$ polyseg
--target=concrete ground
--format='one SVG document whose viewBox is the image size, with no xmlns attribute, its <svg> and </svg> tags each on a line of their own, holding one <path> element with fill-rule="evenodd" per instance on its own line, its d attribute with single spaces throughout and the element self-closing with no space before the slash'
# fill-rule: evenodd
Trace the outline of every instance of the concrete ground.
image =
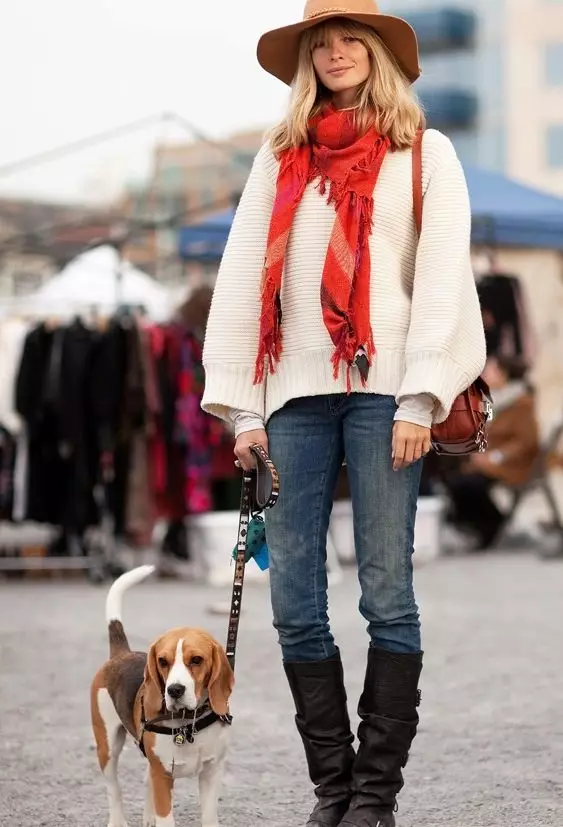
<svg viewBox="0 0 563 827">
<path fill-rule="evenodd" d="M 440 560 L 417 571 L 416 578 L 424 625 L 425 661 L 421 728 L 408 766 L 406 788 L 400 798 L 399 827 L 539 827 L 563 824 L 563 642 L 563 563 L 539 563 L 532 555 L 513 553 Z M 0 826 L 5 827 L 106 827 L 107 815 L 105 789 L 96 763 L 89 721 L 88 681 L 108 651 L 103 615 L 106 588 L 79 582 L 7 582 L 0 583 Z M 300 744 L 293 727 L 291 706 L 270 621 L 267 590 L 251 585 L 245 592 L 233 710 L 236 722 L 220 808 L 224 827 L 299 827 L 305 823 L 311 796 Z M 127 594 L 124 621 L 133 646 L 144 647 L 161 631 L 178 624 L 205 625 L 223 641 L 227 618 L 206 614 L 207 604 L 229 595 L 206 588 L 177 582 L 153 580 Z M 342 582 L 331 589 L 331 617 L 344 656 L 350 702 L 354 708 L 362 685 L 366 643 L 364 623 L 356 611 L 358 592 L 354 572 L 348 569 Z M 144 762 L 132 743 L 122 755 L 121 775 L 130 827 L 141 824 Z M 195 789 L 185 779 L 177 784 L 176 813 L 178 827 L 199 824 Z"/>
</svg>

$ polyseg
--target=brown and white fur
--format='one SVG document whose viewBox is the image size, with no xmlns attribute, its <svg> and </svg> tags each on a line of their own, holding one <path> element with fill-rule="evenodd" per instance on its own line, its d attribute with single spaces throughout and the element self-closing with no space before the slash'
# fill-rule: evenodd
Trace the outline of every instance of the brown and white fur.
<svg viewBox="0 0 563 827">
<path fill-rule="evenodd" d="M 137 741 L 141 733 L 141 697 L 144 703 L 145 718 L 149 720 L 167 711 L 171 714 L 170 725 L 180 726 L 186 711 L 192 712 L 207 699 L 216 715 L 226 715 L 234 677 L 223 648 L 205 631 L 193 628 L 178 628 L 167 631 L 152 644 L 147 655 L 131 651 L 121 620 L 121 605 L 124 592 L 150 575 L 155 567 L 141 566 L 119 577 L 110 588 L 106 602 L 106 615 L 109 637 L 109 658 L 96 674 L 91 685 L 91 716 L 99 763 L 105 778 L 109 802 L 109 827 L 127 827 L 117 773 L 118 760 L 128 733 Z M 218 827 L 218 798 L 230 727 L 218 721 L 196 734 L 193 744 L 175 745 L 170 734 L 144 733 L 143 741 L 148 762 L 147 785 L 143 827 L 174 827 L 173 806 L 173 784 L 176 777 L 198 777 L 202 827 Z"/>
</svg>

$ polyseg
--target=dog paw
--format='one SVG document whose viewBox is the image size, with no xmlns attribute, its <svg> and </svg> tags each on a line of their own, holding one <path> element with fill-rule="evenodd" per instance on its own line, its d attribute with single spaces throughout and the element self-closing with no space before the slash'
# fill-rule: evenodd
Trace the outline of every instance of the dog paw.
<svg viewBox="0 0 563 827">
<path fill-rule="evenodd" d="M 154 815 L 144 815 L 143 818 L 142 827 L 156 827 L 156 816 Z"/>
<path fill-rule="evenodd" d="M 128 827 L 128 825 L 125 819 L 123 818 L 112 818 L 108 823 L 107 827 Z"/>
</svg>

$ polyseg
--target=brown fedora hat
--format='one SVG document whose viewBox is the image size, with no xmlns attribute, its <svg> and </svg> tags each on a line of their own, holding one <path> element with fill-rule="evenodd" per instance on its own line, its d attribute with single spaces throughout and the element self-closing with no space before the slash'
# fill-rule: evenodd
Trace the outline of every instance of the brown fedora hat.
<svg viewBox="0 0 563 827">
<path fill-rule="evenodd" d="M 415 31 L 404 19 L 380 13 L 375 0 L 340 0 L 336 0 L 337 5 L 331 5 L 335 0 L 307 0 L 302 22 L 269 31 L 260 38 L 257 49 L 258 61 L 265 70 L 290 86 L 297 70 L 298 62 L 300 36 L 303 31 L 331 18 L 342 17 L 361 23 L 373 29 L 392 53 L 406 76 L 413 83 L 420 75 L 418 47 Z"/>
</svg>

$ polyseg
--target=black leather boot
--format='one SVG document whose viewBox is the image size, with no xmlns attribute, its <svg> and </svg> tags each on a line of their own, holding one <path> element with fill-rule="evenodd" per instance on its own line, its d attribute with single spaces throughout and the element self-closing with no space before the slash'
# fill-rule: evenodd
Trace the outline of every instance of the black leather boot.
<svg viewBox="0 0 563 827">
<path fill-rule="evenodd" d="M 341 821 L 341 827 L 395 827 L 396 796 L 404 785 L 402 770 L 407 762 L 409 750 L 417 730 L 419 699 L 418 684 L 422 666 L 422 653 L 412 654 L 398 654 L 375 648 L 370 648 L 363 692 L 359 702 L 358 713 L 361 719 L 358 732 L 360 742 L 353 772 L 353 797 L 348 811 Z"/>
<path fill-rule="evenodd" d="M 347 810 L 351 799 L 352 770 L 355 756 L 346 699 L 340 656 L 338 652 L 334 657 L 322 661 L 283 663 L 296 708 L 295 721 L 304 745 L 310 778 L 314 785 L 318 801 L 306 827 L 336 827 Z"/>
</svg>

